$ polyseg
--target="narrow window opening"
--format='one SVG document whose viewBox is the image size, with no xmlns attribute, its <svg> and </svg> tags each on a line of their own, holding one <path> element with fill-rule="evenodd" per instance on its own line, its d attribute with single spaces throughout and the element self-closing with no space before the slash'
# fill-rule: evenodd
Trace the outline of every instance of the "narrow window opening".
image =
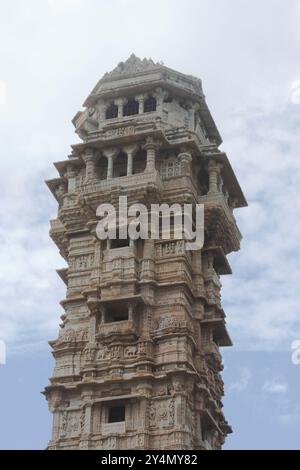
<svg viewBox="0 0 300 470">
<path fill-rule="evenodd" d="M 121 422 L 125 421 L 125 406 L 123 405 L 120 405 L 116 406 L 111 406 L 109 407 L 108 418 L 108 422 L 110 423 Z"/>
<path fill-rule="evenodd" d="M 120 305 L 119 307 L 113 307 L 107 308 L 106 315 L 106 323 L 109 323 L 123 321 L 127 321 L 128 319 L 128 307 L 124 306 L 126 307 Z"/>
<path fill-rule="evenodd" d="M 125 105 L 123 107 L 123 116 L 128 116 L 135 115 L 139 113 L 139 102 L 134 99 L 129 99 Z"/>
<path fill-rule="evenodd" d="M 151 96 L 145 100 L 144 105 L 144 111 L 145 113 L 149 112 L 153 112 L 156 111 L 156 99 L 153 97 Z"/>
<path fill-rule="evenodd" d="M 113 103 L 111 103 L 106 110 L 106 119 L 110 119 L 118 117 L 118 106 Z"/>
<path fill-rule="evenodd" d="M 117 229 L 116 234 L 116 239 L 111 239 L 110 244 L 110 248 L 113 249 L 121 248 L 130 246 L 130 240 L 127 234 L 127 239 L 119 238 L 119 229 Z"/>
</svg>

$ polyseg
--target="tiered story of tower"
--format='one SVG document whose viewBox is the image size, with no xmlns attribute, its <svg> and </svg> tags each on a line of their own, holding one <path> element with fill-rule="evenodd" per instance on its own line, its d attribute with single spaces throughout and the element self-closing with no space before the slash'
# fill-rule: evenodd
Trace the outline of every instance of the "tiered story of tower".
<svg viewBox="0 0 300 470">
<path fill-rule="evenodd" d="M 247 204 L 227 157 L 219 148 L 221 138 L 207 106 L 199 79 L 178 72 L 147 59 L 141 60 L 133 55 L 100 80 L 84 103 L 84 110 L 77 113 L 73 121 L 81 142 L 72 146 L 72 152 L 66 160 L 54 163 L 60 177 L 46 181 L 59 204 L 57 219 L 51 221 L 50 233 L 68 267 L 57 271 L 67 287 L 66 298 L 61 302 L 64 312 L 58 338 L 50 342 L 55 360 L 54 372 L 44 392 L 53 415 L 53 430 L 48 449 L 220 449 L 231 429 L 222 412 L 223 383 L 221 378 L 222 362 L 219 348 L 231 345 L 220 297 L 220 276 L 232 273 L 226 255 L 239 249 L 241 236 L 232 211 Z M 198 250 L 185 250 L 185 240 L 176 239 L 99 240 L 96 231 L 98 220 L 96 212 L 100 204 L 109 203 L 117 207 L 120 196 L 127 196 L 128 204 L 141 203 L 150 209 L 151 204 L 204 204 L 204 246 Z"/>
</svg>

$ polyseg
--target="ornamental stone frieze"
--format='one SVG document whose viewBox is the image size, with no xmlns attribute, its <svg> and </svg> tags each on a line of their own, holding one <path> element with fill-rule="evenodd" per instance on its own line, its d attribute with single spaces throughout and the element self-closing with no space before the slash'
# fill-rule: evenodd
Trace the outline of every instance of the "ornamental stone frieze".
<svg viewBox="0 0 300 470">
<path fill-rule="evenodd" d="M 226 326 L 226 316 L 221 303 L 221 276 L 232 274 L 226 255 L 240 248 L 241 235 L 233 211 L 247 204 L 227 156 L 219 147 L 222 141 L 203 94 L 201 80 L 147 59 L 141 60 L 133 55 L 100 79 L 72 121 L 81 142 L 71 146 L 71 153 L 65 160 L 54 163 L 58 176 L 46 182 L 58 204 L 57 217 L 50 222 L 50 235 L 66 262 L 66 267 L 57 271 L 66 286 L 66 297 L 60 303 L 63 311 L 58 337 L 49 342 L 55 361 L 54 373 L 44 391 L 53 417 L 52 435 L 48 449 L 156 449 L 191 450 L 220 449 L 231 429 L 223 414 L 222 401 L 224 391 L 221 348 L 232 345 Z M 111 203 L 119 216 L 119 196 L 126 196 L 129 204 L 143 204 L 150 215 L 153 204 L 202 204 L 204 208 L 204 246 L 195 250 L 187 250 L 185 238 L 175 239 L 174 232 L 164 239 L 162 230 L 157 239 L 100 240 L 97 235 L 98 207 L 104 203 Z M 118 231 L 124 228 L 122 223 L 116 227 Z"/>
</svg>

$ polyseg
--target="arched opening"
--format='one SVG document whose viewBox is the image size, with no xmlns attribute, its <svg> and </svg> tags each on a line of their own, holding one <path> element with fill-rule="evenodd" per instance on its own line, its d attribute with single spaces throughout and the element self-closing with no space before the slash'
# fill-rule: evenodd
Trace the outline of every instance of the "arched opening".
<svg viewBox="0 0 300 470">
<path fill-rule="evenodd" d="M 117 118 L 118 116 L 118 106 L 116 104 L 112 103 L 107 107 L 106 112 L 106 116 L 105 114 L 106 119 L 110 119 Z"/>
<path fill-rule="evenodd" d="M 126 153 L 122 152 L 120 152 L 114 161 L 113 172 L 113 177 L 122 177 L 127 175 L 127 157 Z"/>
<path fill-rule="evenodd" d="M 153 112 L 156 111 L 156 100 L 153 96 L 149 96 L 144 102 L 144 111 L 145 113 L 149 112 Z"/>
<path fill-rule="evenodd" d="M 207 195 L 207 194 L 209 190 L 209 177 L 207 172 L 205 169 L 201 169 L 198 174 L 198 181 L 199 191 L 201 196 Z"/>
<path fill-rule="evenodd" d="M 133 174 L 136 174 L 144 172 L 146 167 L 147 159 L 147 154 L 145 150 L 140 150 L 134 155 L 133 160 Z"/>
<path fill-rule="evenodd" d="M 139 102 L 133 98 L 131 98 L 124 104 L 123 109 L 123 116 L 128 116 L 135 115 L 139 113 Z"/>
<path fill-rule="evenodd" d="M 107 179 L 107 172 L 108 162 L 106 157 L 102 156 L 100 156 L 96 163 L 96 173 L 98 177 L 99 180 L 103 180 Z"/>
</svg>

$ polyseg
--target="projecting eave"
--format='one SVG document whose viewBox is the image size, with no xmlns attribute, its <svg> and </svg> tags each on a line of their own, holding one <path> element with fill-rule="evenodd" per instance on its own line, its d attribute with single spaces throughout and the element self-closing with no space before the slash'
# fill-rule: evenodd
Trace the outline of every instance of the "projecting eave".
<svg viewBox="0 0 300 470">
<path fill-rule="evenodd" d="M 58 200 L 57 198 L 56 191 L 58 187 L 62 180 L 62 178 L 55 178 L 53 179 L 45 180 L 45 182 L 51 192 L 56 199 Z"/>
<path fill-rule="evenodd" d="M 222 323 L 217 326 L 216 326 L 215 330 L 214 330 L 217 337 L 217 342 L 220 347 L 228 347 L 233 345 L 233 343 L 228 332 L 224 321 Z"/>
<path fill-rule="evenodd" d="M 83 113 L 83 111 L 78 111 L 73 118 L 71 122 L 72 122 L 75 127 L 76 127 L 76 123 L 77 121 Z"/>
<path fill-rule="evenodd" d="M 222 139 L 214 120 L 210 112 L 208 107 L 204 95 L 200 96 L 194 93 L 189 90 L 181 90 L 176 84 L 168 83 L 164 81 L 160 81 L 156 83 L 151 83 L 151 86 L 143 87 L 135 85 L 131 87 L 127 87 L 126 90 L 122 89 L 122 94 L 126 93 L 130 94 L 135 92 L 138 93 L 142 92 L 144 88 L 149 90 L 156 86 L 163 86 L 168 89 L 172 90 L 178 94 L 188 99 L 194 100 L 198 102 L 200 115 L 207 132 L 209 138 L 218 146 L 222 144 Z M 99 99 L 104 97 L 102 93 L 101 95 L 90 95 L 84 104 L 84 106 L 89 107 L 89 106 L 94 107 Z M 72 121 L 73 124 L 76 125 L 76 123 L 83 113 L 83 111 L 79 111 L 75 116 Z M 113 99 L 115 95 L 111 93 L 106 93 L 109 97 Z"/>
<path fill-rule="evenodd" d="M 222 165 L 222 173 L 225 185 L 229 192 L 231 196 L 236 199 L 236 204 L 235 208 L 240 208 L 248 206 L 248 204 L 233 169 L 227 156 L 225 152 L 220 151 L 219 152 L 217 148 L 215 152 L 208 151 L 208 147 L 204 146 L 201 149 L 201 154 L 208 162 L 211 158 Z"/>
<path fill-rule="evenodd" d="M 64 177 L 68 166 L 71 162 L 72 166 L 79 166 L 81 165 L 81 161 L 79 158 L 75 157 L 70 157 L 69 160 L 54 162 L 54 165 L 58 172 L 61 177 Z"/>
<path fill-rule="evenodd" d="M 201 109 L 199 109 L 201 117 L 207 131 L 209 138 L 215 142 L 217 146 L 221 145 L 222 143 L 222 138 L 220 134 L 213 118 L 207 105 L 205 98 L 202 98 L 199 104 L 200 108 Z"/>
<path fill-rule="evenodd" d="M 151 88 L 162 85 L 168 85 L 176 87 L 176 89 L 200 96 L 203 96 L 202 84 L 201 80 L 193 76 L 184 74 L 161 64 L 154 64 L 149 67 L 149 65 L 139 71 L 133 70 L 129 67 L 126 71 L 118 74 L 114 71 L 104 75 L 98 82 L 83 104 L 84 107 L 93 106 L 98 99 L 109 94 L 116 96 L 124 92 L 151 86 Z"/>
<path fill-rule="evenodd" d="M 67 285 L 68 284 L 68 280 L 67 276 L 68 272 L 68 268 L 60 268 L 62 269 L 57 269 L 56 271 L 57 273 L 65 284 Z"/>
<path fill-rule="evenodd" d="M 227 157 L 226 154 L 224 154 L 226 158 L 226 166 L 224 166 L 224 172 L 223 170 L 224 177 L 231 195 L 235 197 L 237 201 L 235 208 L 238 208 L 247 207 L 248 205 L 247 201 L 244 195 L 237 178 Z"/>
<path fill-rule="evenodd" d="M 215 268 L 217 271 L 219 275 L 225 275 L 232 274 L 232 270 L 231 267 L 223 250 L 222 247 L 218 246 L 205 246 L 202 250 L 203 252 L 210 251 L 208 252 L 213 252 L 214 256 L 214 263 L 216 267 Z"/>
</svg>

